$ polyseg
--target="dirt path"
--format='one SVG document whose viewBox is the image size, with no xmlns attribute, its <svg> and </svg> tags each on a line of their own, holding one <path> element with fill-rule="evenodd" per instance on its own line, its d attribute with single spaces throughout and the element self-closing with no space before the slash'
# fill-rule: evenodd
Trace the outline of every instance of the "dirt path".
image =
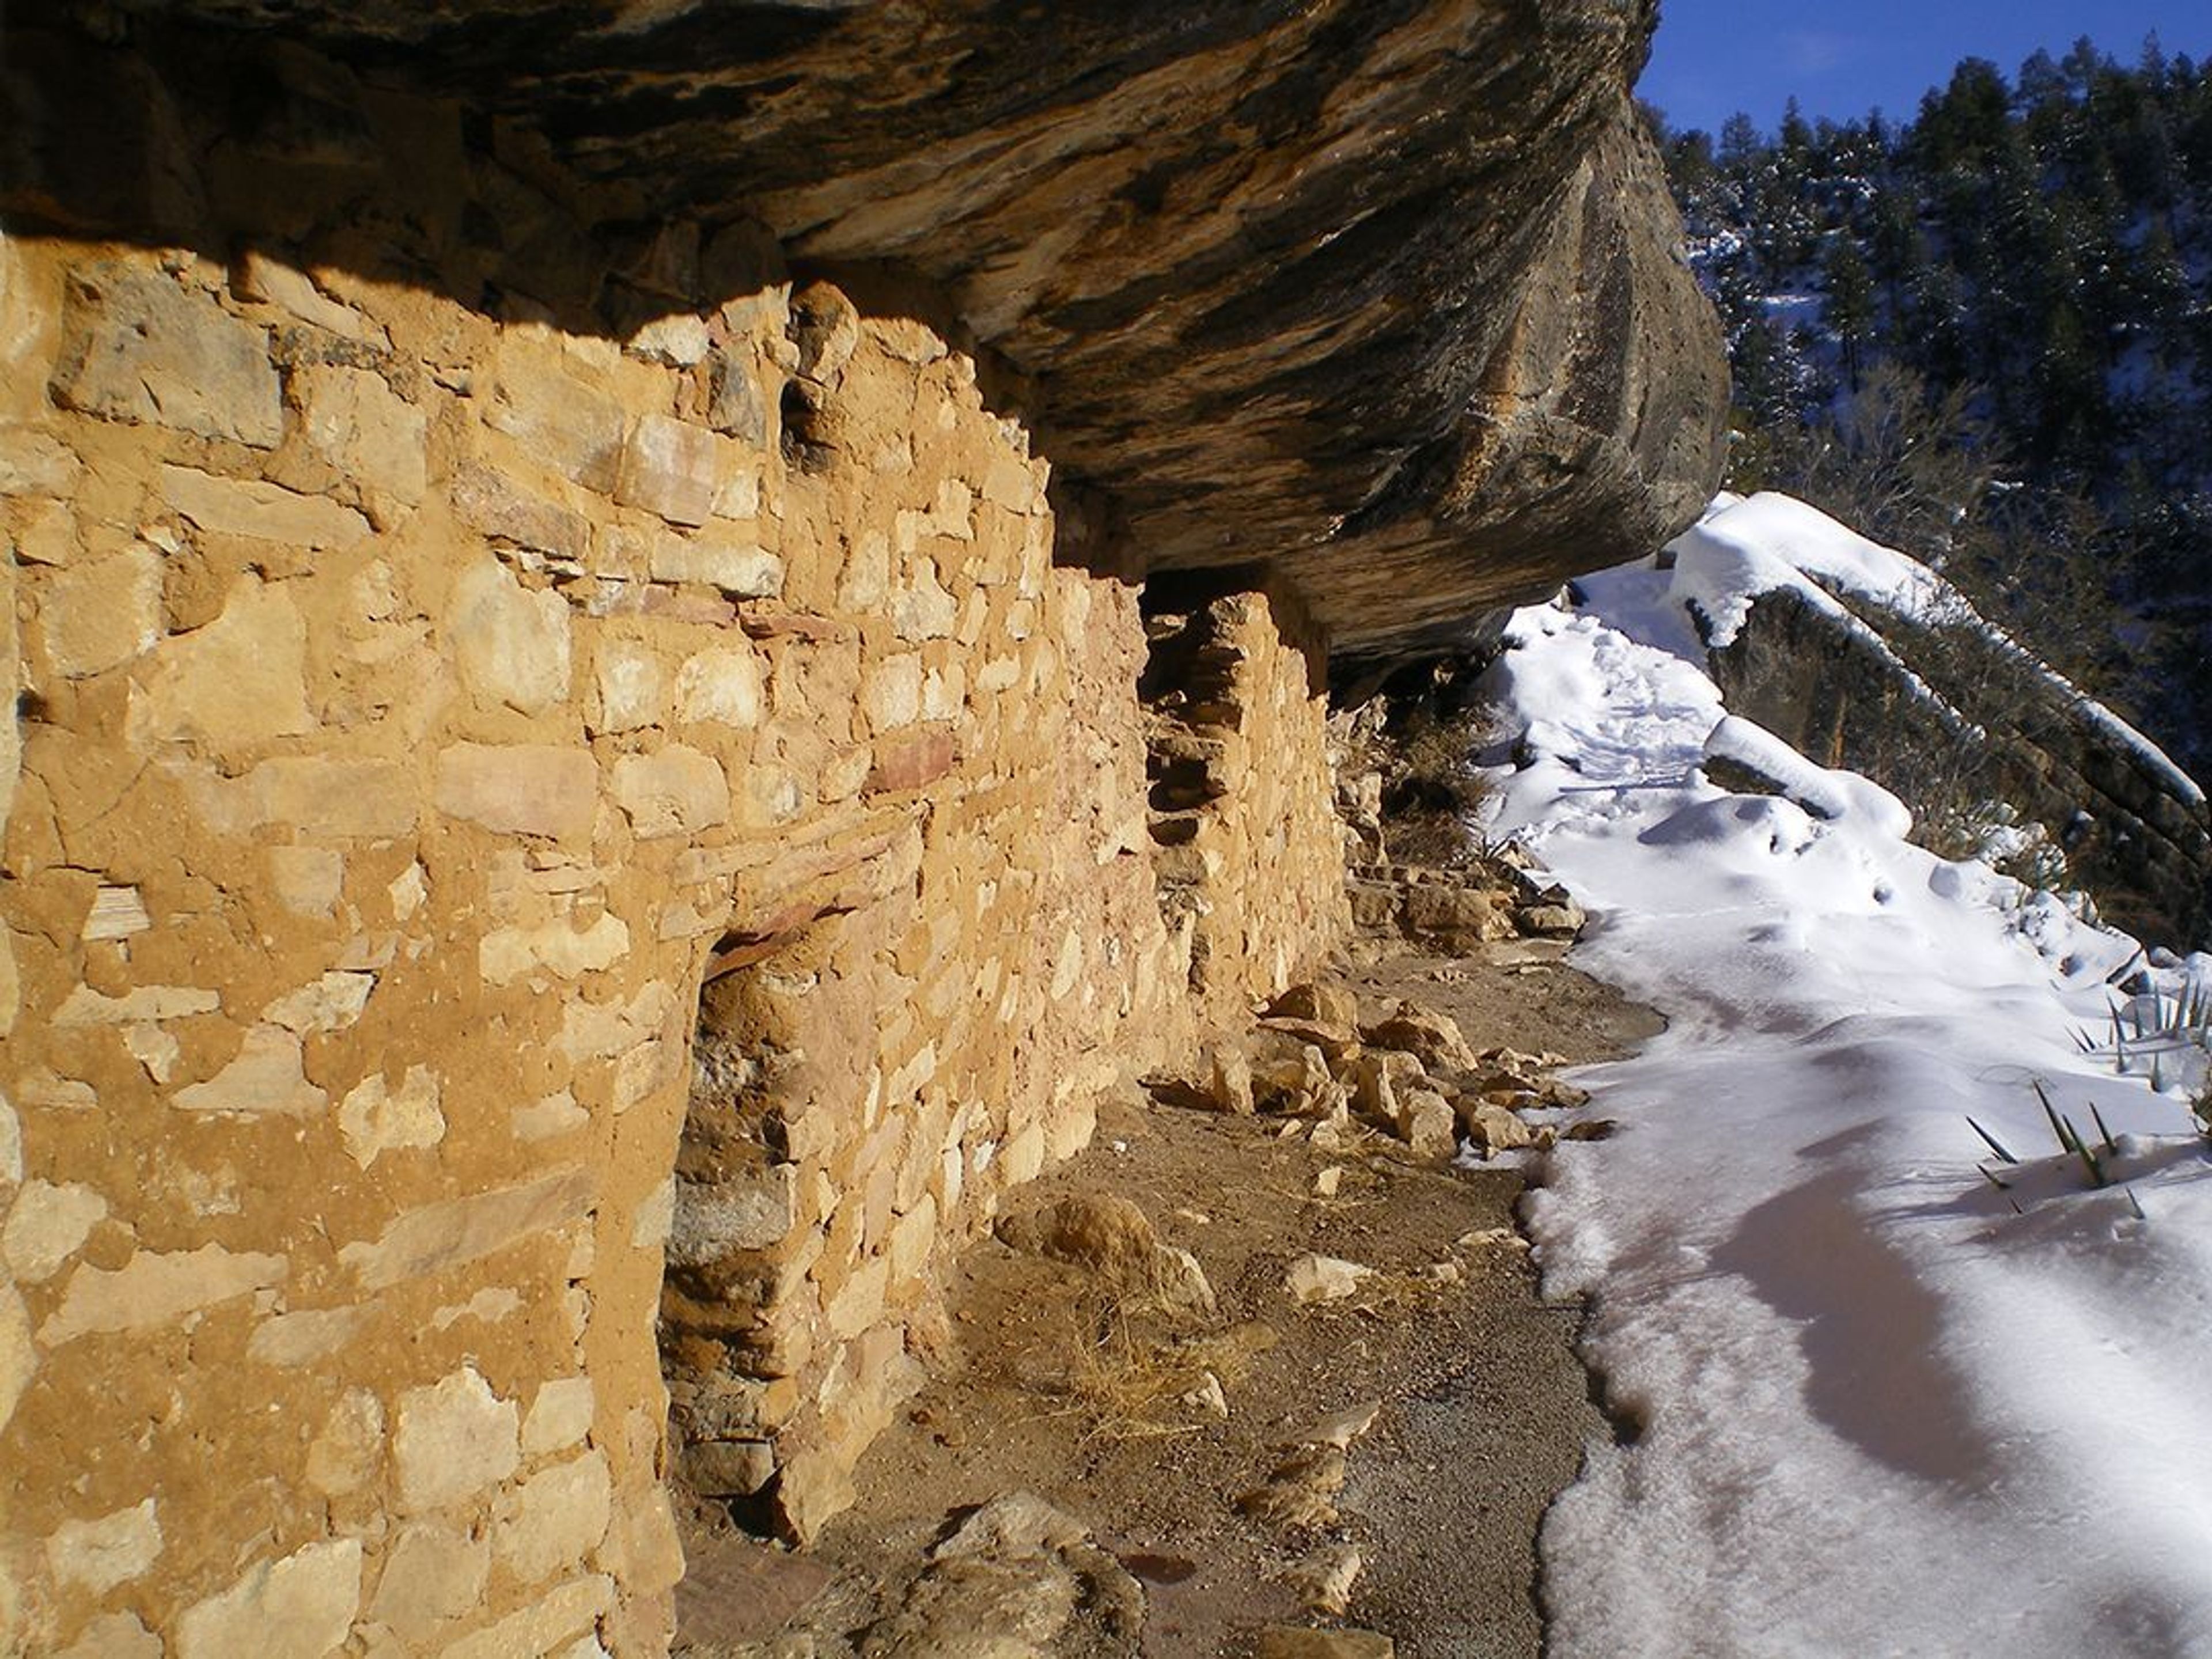
<svg viewBox="0 0 2212 1659">
<path fill-rule="evenodd" d="M 1463 1170 L 1419 1158 L 1395 1138 L 1129 1100 L 1104 1114 L 1092 1149 L 1024 1193 L 1023 1216 L 1091 1215 L 1101 1194 L 1133 1202 L 1165 1245 L 1196 1257 L 1217 1304 L 1210 1316 L 1165 1306 L 1095 1271 L 992 1237 L 967 1252 L 951 1285 L 951 1361 L 862 1462 L 860 1503 L 803 1556 L 744 1538 L 714 1510 L 693 1516 L 678 1650 L 698 1656 L 1248 1655 L 1259 1651 L 1385 1652 L 1382 1646 L 1267 1650 L 1256 1645 L 1265 1626 L 1346 1626 L 1383 1633 L 1416 1659 L 1537 1655 L 1542 1642 L 1533 1543 L 1543 1511 L 1602 1427 L 1571 1347 L 1581 1306 L 1544 1304 L 1511 1215 L 1525 1181 L 1512 1167 Z M 1474 1047 L 1547 1050 L 1577 1063 L 1624 1052 L 1656 1029 L 1652 1017 L 1558 962 L 1559 947 L 1516 940 L 1452 961 L 1404 955 L 1336 976 L 1367 1007 L 1401 998 L 1454 1017 Z M 1301 1306 L 1285 1284 L 1294 1263 L 1314 1253 L 1370 1269 L 1343 1298 Z M 1051 1509 L 993 1506 L 975 1522 L 995 1540 L 979 1553 L 942 1543 L 967 1512 L 1024 1492 Z"/>
</svg>

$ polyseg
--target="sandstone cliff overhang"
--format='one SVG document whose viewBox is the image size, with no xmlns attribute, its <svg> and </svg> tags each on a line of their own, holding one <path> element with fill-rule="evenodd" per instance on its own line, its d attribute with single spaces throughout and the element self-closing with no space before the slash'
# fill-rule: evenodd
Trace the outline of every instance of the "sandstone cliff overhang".
<svg viewBox="0 0 2212 1659">
<path fill-rule="evenodd" d="M 1680 225 L 1629 100 L 1656 9 L 1650 0 L 1205 0 L 1140 8 L 1121 0 L 589 3 L 580 0 L 129 0 L 105 8 L 15 0 L 0 69 L 0 211 L 14 223 L 152 238 L 194 222 L 198 204 L 172 199 L 165 149 L 228 148 L 331 169 L 388 153 L 388 97 L 440 103 L 471 143 L 534 149 L 620 211 L 607 234 L 667 218 L 765 224 L 800 265 L 884 270 L 933 285 L 975 339 L 1030 380 L 1028 412 L 1062 477 L 1103 494 L 1145 569 L 1272 563 L 1295 585 L 1340 653 L 1400 651 L 1479 611 L 1652 547 L 1686 524 L 1716 484 L 1727 380 L 1716 325 L 1677 251 Z M 398 193 L 435 207 L 437 179 L 393 179 Z M 283 238 L 283 225 L 239 223 L 240 242 Z"/>
</svg>

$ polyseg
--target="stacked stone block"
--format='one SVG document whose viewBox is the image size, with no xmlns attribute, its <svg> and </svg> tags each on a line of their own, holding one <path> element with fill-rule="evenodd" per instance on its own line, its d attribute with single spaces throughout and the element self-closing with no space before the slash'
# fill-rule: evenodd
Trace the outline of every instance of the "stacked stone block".
<svg viewBox="0 0 2212 1659">
<path fill-rule="evenodd" d="M 85 1656 L 634 1654 L 661 1650 L 681 1560 L 664 1484 L 672 1468 L 768 1492 L 802 1535 L 843 1501 L 853 1462 L 940 1338 L 936 1287 L 951 1250 L 990 1221 L 1002 1193 L 1085 1143 L 1099 1095 L 1195 1029 L 1188 935 L 1164 925 L 1146 801 L 1145 635 L 1133 586 L 1066 558 L 1016 398 L 984 397 L 974 358 L 908 317 L 864 315 L 832 287 L 792 287 L 773 245 L 744 227 L 592 233 L 543 170 L 441 154 L 394 158 L 448 191 L 415 219 L 352 200 L 358 159 L 245 167 L 210 186 L 251 195 L 250 239 L 0 239 L 0 571 L 19 718 L 0 724 L 0 1649 Z M 1248 702 L 1232 787 L 1252 790 L 1210 865 L 1209 993 L 1272 988 L 1327 945 L 1333 915 L 1305 901 L 1307 864 L 1336 860 L 1310 639 L 1285 639 L 1262 603 L 1236 622 Z M 410 143 L 457 131 L 415 111 Z"/>
<path fill-rule="evenodd" d="M 1287 589 L 1273 586 L 1230 592 L 1152 617 L 1146 681 L 1152 817 L 1164 910 L 1189 958 L 1192 991 L 1209 1024 L 1239 1027 L 1255 1009 L 1316 969 L 1348 928 L 1344 824 L 1335 807 L 1334 769 L 1327 746 L 1326 645 Z"/>
</svg>

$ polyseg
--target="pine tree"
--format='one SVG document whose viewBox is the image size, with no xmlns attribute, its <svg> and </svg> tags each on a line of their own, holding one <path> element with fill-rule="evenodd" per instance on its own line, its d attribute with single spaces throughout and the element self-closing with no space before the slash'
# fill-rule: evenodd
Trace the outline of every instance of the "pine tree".
<svg viewBox="0 0 2212 1659">
<path fill-rule="evenodd" d="M 1861 351 L 1872 337 L 1875 319 L 1873 277 L 1856 239 L 1839 234 L 1830 245 L 1825 264 L 1827 324 L 1840 341 L 1844 372 L 1850 388 L 1855 392 L 1861 388 Z"/>
<path fill-rule="evenodd" d="M 1722 313 L 1737 377 L 1734 479 L 1850 498 L 1850 468 L 1897 479 L 1869 458 L 1886 452 L 1863 428 L 1917 429 L 1921 408 L 1954 436 L 1919 452 L 1957 467 L 1948 485 L 1919 492 L 1951 503 L 1908 525 L 1893 507 L 1877 509 L 1930 549 L 1944 548 L 2030 607 L 2059 603 L 2094 635 L 2112 636 L 2105 591 L 2129 607 L 2130 639 L 2198 644 L 2212 592 L 2212 74 L 2151 41 L 2124 67 L 2081 39 L 2061 57 L 2030 54 L 2012 84 L 1988 61 L 1967 58 L 1907 123 L 1809 121 L 1794 103 L 1771 138 L 1738 114 L 1713 142 L 1670 134 L 1665 154 L 1697 240 L 1695 258 Z M 2206 716 L 2185 729 L 2161 724 L 2156 734 L 2212 771 L 2212 675 L 2197 699 L 2166 697 Z M 2144 686 L 2163 672 L 2148 654 L 2126 672 Z M 1975 494 L 2000 459 L 2006 457 L 2005 489 Z M 1891 486 L 1858 489 L 1863 507 Z"/>
</svg>

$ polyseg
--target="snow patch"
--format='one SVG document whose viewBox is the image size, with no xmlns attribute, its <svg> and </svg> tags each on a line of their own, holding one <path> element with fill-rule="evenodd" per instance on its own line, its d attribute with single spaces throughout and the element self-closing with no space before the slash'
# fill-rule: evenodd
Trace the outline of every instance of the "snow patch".
<svg viewBox="0 0 2212 1659">
<path fill-rule="evenodd" d="M 1491 687 L 1521 736 L 1515 768 L 1497 769 L 1495 833 L 1522 838 L 1599 920 L 1576 959 L 1660 1009 L 1670 1028 L 1639 1057 L 1577 1074 L 1617 1136 L 1557 1148 L 1528 1214 L 1548 1291 L 1596 1297 L 1586 1345 L 1613 1400 L 1645 1424 L 1634 1444 L 1599 1443 L 1548 1519 L 1541 1540 L 1554 1651 L 1564 1656 L 2212 1655 L 2212 1166 L 2187 1108 L 2189 980 L 2212 984 L 2212 959 L 2148 961 L 2138 946 L 1977 862 L 1951 863 L 1908 842 L 1904 807 L 1868 781 L 1819 767 L 1721 707 L 1684 601 L 1720 628 L 1766 583 L 1917 596 L 1940 578 L 1780 497 L 1723 504 L 1662 557 L 1577 583 L 1583 607 L 1516 612 Z M 2036 1085 L 2101 1150 L 2102 1188 L 2054 1139 Z M 2112 1002 L 2140 994 L 2149 1010 L 2124 1077 L 2114 1070 Z M 1723 754 L 1774 780 L 1789 798 L 1729 795 L 1702 768 Z M 2145 1072 L 2161 1018 L 2167 1030 L 2157 1091 Z M 1966 1121 L 1971 1115 L 2020 1161 L 2002 1164 Z"/>
</svg>

